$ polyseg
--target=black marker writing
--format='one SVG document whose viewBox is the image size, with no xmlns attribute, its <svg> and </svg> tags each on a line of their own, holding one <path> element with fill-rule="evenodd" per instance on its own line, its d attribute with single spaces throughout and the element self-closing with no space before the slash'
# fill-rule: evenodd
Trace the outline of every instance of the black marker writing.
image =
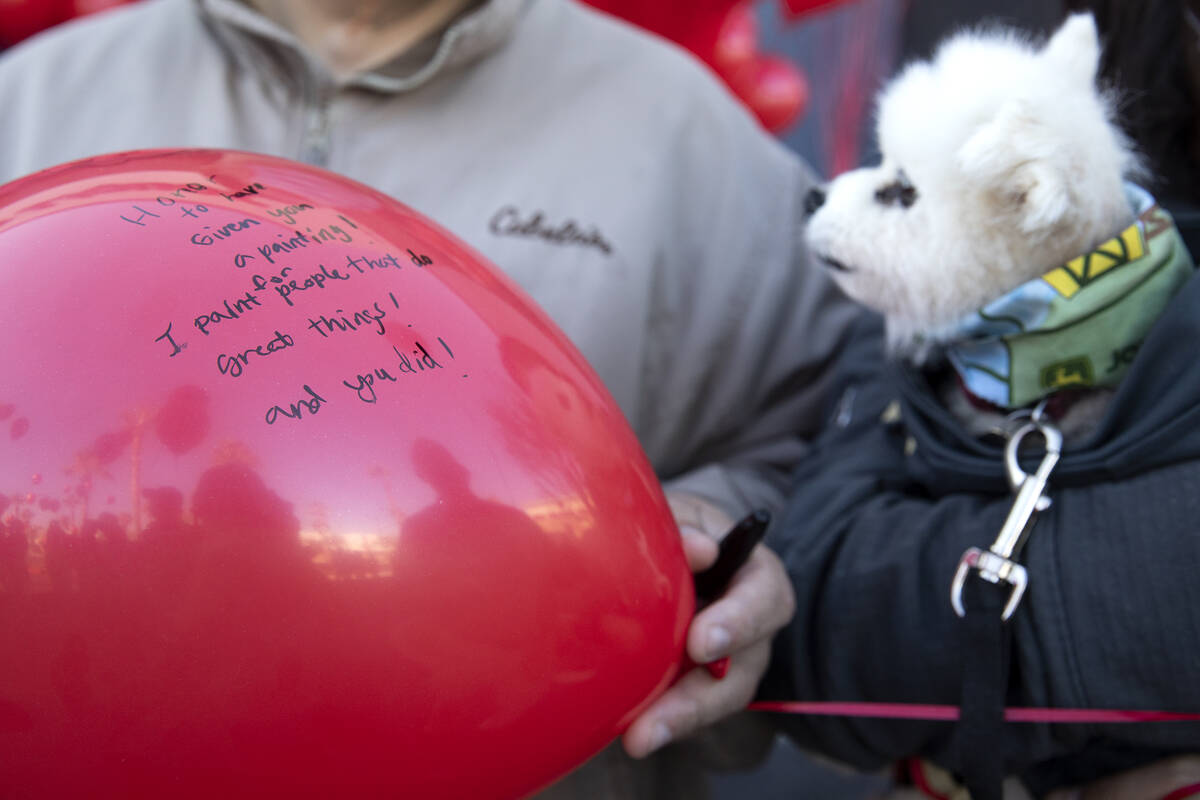
<svg viewBox="0 0 1200 800">
<path fill-rule="evenodd" d="M 269 241 L 256 247 L 259 254 L 271 264 L 275 264 L 275 256 L 289 253 L 312 246 L 324 245 L 328 242 L 349 243 L 353 241 L 353 236 L 336 224 L 323 227 L 319 227 L 315 233 L 311 227 L 306 228 L 306 232 L 295 230 L 290 237 L 283 233 L 276 234 L 277 241 Z"/>
<path fill-rule="evenodd" d="M 210 246 L 220 240 L 228 238 L 235 233 L 261 224 L 258 220 L 251 218 L 244 218 L 243 220 L 232 222 L 214 229 L 209 226 L 203 226 L 203 230 L 208 233 L 197 232 L 192 235 L 190 240 L 193 245 Z"/>
<path fill-rule="evenodd" d="M 216 361 L 218 369 L 222 374 L 226 374 L 236 378 L 242 375 L 252 356 L 265 357 L 291 347 L 295 344 L 293 337 L 276 330 L 274 337 L 264 344 L 249 348 L 233 354 L 219 354 Z"/>
<path fill-rule="evenodd" d="M 377 383 L 381 381 L 398 382 L 403 374 L 418 375 L 425 372 L 443 369 L 444 365 L 419 341 L 414 341 L 414 348 L 407 354 L 394 345 L 392 348 L 398 362 L 391 368 L 379 367 L 365 373 L 358 373 L 353 380 L 343 380 L 342 385 L 355 393 L 360 401 L 371 404 L 377 402 Z M 452 351 L 441 337 L 437 337 L 438 341 L 450 358 L 454 358 Z"/>
<path fill-rule="evenodd" d="M 294 205 L 289 205 L 281 208 L 269 209 L 268 214 L 282 219 L 286 224 L 291 225 L 295 224 L 295 215 L 305 210 L 311 210 L 315 207 L 307 203 L 301 203 Z"/>
<path fill-rule="evenodd" d="M 172 351 L 168 356 L 173 357 L 186 348 L 186 343 L 183 345 L 177 344 L 171 335 L 172 323 L 169 323 L 165 332 L 153 340 L 156 341 L 161 341 L 165 338 L 172 347 Z"/>
<path fill-rule="evenodd" d="M 290 296 L 295 292 L 308 290 L 313 288 L 324 289 L 326 282 L 349 280 L 351 276 L 342 273 L 336 268 L 331 270 L 321 263 L 318 271 L 311 272 L 303 281 L 299 279 L 286 279 L 287 275 L 292 271 L 292 267 L 285 267 L 278 275 L 267 278 L 257 274 L 252 277 L 252 281 L 255 291 L 261 291 L 269 286 L 290 306 L 296 305 Z"/>
<path fill-rule="evenodd" d="M 364 274 L 369 271 L 382 270 L 393 268 L 398 270 L 402 269 L 402 265 L 395 255 L 388 253 L 377 259 L 373 259 L 365 256 L 357 257 L 347 256 L 346 266 L 354 269 L 360 274 Z"/>
<path fill-rule="evenodd" d="M 195 317 L 193 323 L 196 328 L 206 336 L 210 334 L 207 329 L 211 324 L 237 319 L 244 314 L 262 305 L 260 299 L 248 291 L 243 296 L 232 301 L 224 300 L 223 309 L 215 309 L 210 313 L 202 314 Z"/>
<path fill-rule="evenodd" d="M 276 237 L 281 240 L 256 246 L 260 255 L 264 257 L 268 263 L 274 264 L 274 256 L 289 253 L 301 248 L 307 247 L 310 243 L 308 237 L 297 231 L 294 236 L 285 239 L 283 233 L 278 233 Z"/>
<path fill-rule="evenodd" d="M 257 195 L 261 191 L 265 191 L 265 187 L 260 183 L 256 182 L 245 186 L 240 189 L 229 194 L 221 193 L 224 198 L 231 201 L 240 198 Z"/>
<path fill-rule="evenodd" d="M 418 340 L 415 344 L 417 349 L 412 351 L 412 361 L 393 344 L 393 350 L 399 359 L 398 372 L 415 374 L 422 371 L 436 369 L 440 369 L 444 366 L 435 359 Z"/>
<path fill-rule="evenodd" d="M 374 387 L 375 379 L 393 382 L 398 380 L 385 369 L 377 368 L 370 373 L 356 375 L 356 384 L 346 381 L 342 383 L 349 389 L 354 390 L 361 401 L 367 403 L 376 403 L 377 397 Z"/>
<path fill-rule="evenodd" d="M 134 205 L 133 209 L 138 212 L 137 219 L 132 219 L 124 215 L 120 215 L 120 218 L 129 223 L 144 227 L 146 223 L 141 221 L 147 217 L 152 217 L 157 218 L 161 215 L 144 210 L 140 206 Z"/>
<path fill-rule="evenodd" d="M 179 208 L 182 216 L 186 216 L 194 218 L 198 218 L 200 213 L 208 213 L 208 207 L 202 204 L 193 204 L 192 206 L 182 205 Z"/>
<path fill-rule="evenodd" d="M 308 318 L 309 328 L 328 339 L 329 333 L 353 331 L 364 325 L 373 327 L 379 335 L 384 335 L 385 327 L 382 321 L 386 314 L 377 301 L 371 308 L 367 308 L 354 312 L 353 317 L 348 317 L 343 309 L 337 309 L 335 313 L 339 316 L 331 317 L 322 314 L 316 319 Z"/>
<path fill-rule="evenodd" d="M 276 405 L 266 411 L 265 420 L 267 424 L 272 425 L 282 416 L 291 419 L 300 420 L 304 411 L 314 416 L 327 401 L 308 385 L 304 384 L 302 388 L 307 393 L 308 397 L 289 404 L 287 408 Z"/>
<path fill-rule="evenodd" d="M 186 194 L 203 192 L 208 190 L 208 187 L 201 183 L 195 182 L 191 182 L 174 190 L 170 195 L 164 195 L 156 197 L 156 202 L 161 206 L 173 206 L 176 202 L 176 198 L 183 198 Z"/>
</svg>

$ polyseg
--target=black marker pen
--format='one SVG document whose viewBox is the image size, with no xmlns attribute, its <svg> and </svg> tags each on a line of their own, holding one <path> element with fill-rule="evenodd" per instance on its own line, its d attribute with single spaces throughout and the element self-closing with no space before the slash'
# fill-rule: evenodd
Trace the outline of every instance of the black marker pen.
<svg viewBox="0 0 1200 800">
<path fill-rule="evenodd" d="M 754 548 L 762 540 L 771 518 L 769 511 L 760 509 L 751 513 L 738 522 L 720 541 L 717 559 L 711 566 L 693 576 L 698 609 L 708 605 L 723 594 L 736 572 L 745 564 Z"/>
<path fill-rule="evenodd" d="M 738 522 L 720 541 L 717 559 L 710 567 L 693 575 L 696 598 L 696 608 L 698 612 L 719 598 L 728 588 L 735 574 L 747 561 L 754 549 L 762 541 L 771 518 L 770 513 L 762 508 L 751 513 Z M 730 658 L 726 656 L 704 665 L 714 679 L 721 680 L 729 670 Z"/>
</svg>

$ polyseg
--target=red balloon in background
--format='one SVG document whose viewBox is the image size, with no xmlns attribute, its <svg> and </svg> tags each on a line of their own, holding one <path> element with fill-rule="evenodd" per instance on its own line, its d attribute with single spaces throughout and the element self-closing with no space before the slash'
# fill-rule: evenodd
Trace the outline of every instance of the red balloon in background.
<svg viewBox="0 0 1200 800">
<path fill-rule="evenodd" d="M 718 31 L 712 55 L 712 64 L 723 78 L 728 79 L 752 63 L 756 57 L 758 45 L 758 28 L 753 9 L 748 3 L 743 3 L 730 10 L 724 19 Z"/>
<path fill-rule="evenodd" d="M 742 4 L 746 0 L 583 0 L 587 4 L 642 28 L 688 47 L 707 61 L 716 31 L 722 19 L 736 6 Z"/>
<path fill-rule="evenodd" d="M 676 676 L 693 603 L 689 570 L 658 482 L 615 403 L 578 352 L 515 285 L 447 232 L 381 193 L 330 173 L 276 158 L 221 151 L 150 151 L 101 157 L 49 170 L 0 188 L 0 359 L 6 406 L 16 407 L 29 430 L 0 444 L 0 498 L 15 498 L 0 523 L 7 542 L 0 565 L 0 784 L 37 796 L 383 795 L 405 797 L 515 797 L 534 791 L 604 747 Z M 35 472 L 44 504 L 20 499 Z"/>
<path fill-rule="evenodd" d="M 131 4 L 137 0 L 70 0 L 71 16 L 76 17 L 82 16 L 103 11 L 123 5 Z"/>
<path fill-rule="evenodd" d="M 72 15 L 71 0 L 0 0 L 0 47 L 13 45 L 33 35 L 69 19 Z"/>
<path fill-rule="evenodd" d="M 786 17 L 796 19 L 807 14 L 822 10 L 828 9 L 846 2 L 846 0 L 780 0 L 780 4 Z"/>
<path fill-rule="evenodd" d="M 746 0 L 708 0 L 698 3 L 685 0 L 656 0 L 649 2 L 634 0 L 584 0 L 586 3 L 680 44 L 714 69 L 735 94 L 753 113 L 770 133 L 781 133 L 803 115 L 808 103 L 808 83 L 799 68 L 783 57 L 759 54 L 757 22 L 753 3 Z M 831 5 L 841 0 L 820 0 L 811 6 Z"/>
<path fill-rule="evenodd" d="M 752 63 L 730 78 L 730 86 L 756 116 L 765 128 L 772 133 L 780 133 L 802 116 L 807 106 L 809 95 L 808 83 L 804 75 L 794 64 L 783 58 L 767 55 L 758 55 Z"/>
</svg>

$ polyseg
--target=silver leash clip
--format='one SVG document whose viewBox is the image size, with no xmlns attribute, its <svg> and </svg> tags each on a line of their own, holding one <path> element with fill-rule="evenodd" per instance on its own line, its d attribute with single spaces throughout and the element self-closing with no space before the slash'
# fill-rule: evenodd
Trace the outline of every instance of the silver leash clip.
<svg viewBox="0 0 1200 800">
<path fill-rule="evenodd" d="M 987 552 L 974 547 L 965 551 L 960 560 L 952 583 L 951 596 L 952 606 L 959 617 L 966 616 L 961 593 L 971 569 L 976 569 L 982 578 L 994 584 L 1007 583 L 1013 587 L 1002 613 L 1002 620 L 1007 621 L 1016 610 L 1028 585 L 1027 570 L 1013 559 L 1025 542 L 1034 523 L 1037 514 L 1049 508 L 1052 502 L 1045 493 L 1049 477 L 1061 457 L 1063 437 L 1059 429 L 1044 418 L 1040 407 L 1007 440 L 1004 456 L 1006 473 L 1015 498 L 998 536 Z M 1018 455 L 1022 440 L 1035 431 L 1043 437 L 1046 453 L 1034 474 L 1027 473 L 1019 466 Z"/>
</svg>

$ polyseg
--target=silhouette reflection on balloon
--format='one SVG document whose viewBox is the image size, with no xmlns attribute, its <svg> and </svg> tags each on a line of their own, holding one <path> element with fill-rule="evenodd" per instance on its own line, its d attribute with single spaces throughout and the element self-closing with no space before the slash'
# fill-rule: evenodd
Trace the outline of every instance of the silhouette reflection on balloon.
<svg viewBox="0 0 1200 800">
<path fill-rule="evenodd" d="M 29 543 L 26 520 L 19 518 L 12 518 L 7 525 L 0 523 L 0 582 L 7 591 L 18 594 L 24 592 L 28 584 L 27 560 L 29 549 Z"/>
<path fill-rule="evenodd" d="M 643 517 L 635 511 L 640 498 L 657 487 L 652 476 L 627 470 L 622 456 L 632 444 L 612 441 L 613 430 L 598 422 L 611 410 L 594 395 L 585 392 L 543 353 L 514 337 L 502 337 L 499 346 L 502 363 L 524 394 L 535 399 L 536 403 L 493 407 L 491 414 L 500 417 L 509 452 L 522 461 L 542 482 L 549 496 L 568 498 L 575 507 L 568 526 L 576 535 L 611 522 L 605 510 L 620 509 L 626 513 L 620 534 L 633 544 L 639 554 L 638 567 L 646 573 L 636 591 L 643 591 L 647 583 L 663 593 L 668 593 L 675 577 L 658 567 L 660 561 L 651 542 L 654 531 L 637 524 Z M 631 567 L 627 557 L 601 548 L 587 560 L 593 567 L 612 570 L 607 579 L 614 592 L 633 587 L 617 576 Z M 586 487 L 581 494 L 571 495 L 563 488 L 569 485 Z"/>
<path fill-rule="evenodd" d="M 39 796 L 363 795 L 514 798 L 534 792 L 601 749 L 675 678 L 693 608 L 690 573 L 658 481 L 615 402 L 560 330 L 507 278 L 459 241 L 393 199 L 331 173 L 263 155 L 199 150 L 113 154 L 61 167 L 0 187 L 0 368 L 5 376 L 0 413 L 0 786 Z"/>
</svg>

